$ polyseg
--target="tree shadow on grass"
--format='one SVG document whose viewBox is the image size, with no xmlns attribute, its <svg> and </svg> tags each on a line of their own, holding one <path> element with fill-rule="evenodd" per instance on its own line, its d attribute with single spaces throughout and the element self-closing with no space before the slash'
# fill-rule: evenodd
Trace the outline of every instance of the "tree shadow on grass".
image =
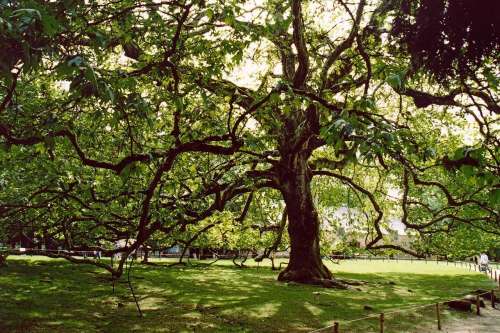
<svg viewBox="0 0 500 333">
<path fill-rule="evenodd" d="M 214 266 L 210 269 L 194 267 L 179 268 L 160 274 L 155 278 L 146 278 L 146 283 L 157 280 L 156 286 L 161 285 L 166 294 L 182 304 L 192 304 L 196 307 L 211 309 L 216 308 L 218 313 L 226 317 L 235 316 L 246 323 L 247 327 L 263 328 L 272 325 L 274 331 L 297 330 L 323 326 L 335 320 L 348 320 L 364 316 L 371 313 L 363 309 L 363 305 L 370 305 L 376 311 L 406 307 L 417 304 L 430 303 L 464 294 L 489 282 L 478 280 L 478 275 L 464 274 L 459 276 L 397 273 L 378 274 L 356 274 L 340 273 L 340 277 L 358 280 L 365 280 L 369 282 L 361 291 L 322 289 L 309 286 L 287 285 L 275 281 L 276 271 L 251 269 L 243 270 L 236 268 Z M 152 271 L 142 273 L 151 276 L 159 273 Z M 313 295 L 318 292 L 319 296 Z"/>
<path fill-rule="evenodd" d="M 193 332 L 300 332 L 328 325 L 335 320 L 343 321 L 358 318 L 375 312 L 429 302 L 462 294 L 486 285 L 477 275 L 465 274 L 459 276 L 397 273 L 377 274 L 339 273 L 339 277 L 367 281 L 361 291 L 326 289 L 308 286 L 276 282 L 277 272 L 261 268 L 242 269 L 225 266 L 179 266 L 170 268 L 137 266 L 133 273 L 133 281 L 145 318 L 139 319 L 130 293 L 125 284 L 117 282 L 114 295 L 110 283 L 103 283 L 108 273 L 91 266 L 73 265 L 64 261 L 11 261 L 10 266 L 0 271 L 0 296 L 2 303 L 0 314 L 0 332 Z M 374 308 L 373 312 L 362 310 L 365 304 Z"/>
</svg>

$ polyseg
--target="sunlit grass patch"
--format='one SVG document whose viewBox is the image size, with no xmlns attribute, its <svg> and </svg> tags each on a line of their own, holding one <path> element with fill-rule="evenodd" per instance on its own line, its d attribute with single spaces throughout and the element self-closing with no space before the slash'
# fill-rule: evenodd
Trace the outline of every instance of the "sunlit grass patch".
<svg viewBox="0 0 500 333">
<path fill-rule="evenodd" d="M 456 297 L 478 288 L 490 288 L 493 284 L 484 276 L 462 268 L 435 262 L 395 262 L 343 261 L 339 264 L 326 263 L 339 278 L 367 281 L 366 285 L 360 286 L 360 290 L 345 290 L 327 289 L 294 284 L 285 284 L 276 281 L 277 271 L 272 271 L 267 262 L 258 265 L 250 260 L 248 269 L 235 268 L 230 261 L 221 261 L 209 267 L 205 262 L 194 261 L 192 266 L 159 267 L 136 265 L 132 274 L 132 282 L 145 316 L 141 320 L 137 315 L 135 304 L 126 284 L 121 281 L 115 284 L 115 294 L 104 270 L 85 265 L 74 265 L 62 260 L 48 260 L 42 257 L 15 257 L 9 258 L 9 266 L 0 270 L 0 294 L 2 305 L 0 313 L 0 332 L 194 332 L 303 332 L 328 325 L 334 321 L 346 321 L 382 311 L 429 303 Z M 374 309 L 370 311 L 362 309 L 367 304 Z M 412 324 L 410 315 L 407 323 Z"/>
</svg>

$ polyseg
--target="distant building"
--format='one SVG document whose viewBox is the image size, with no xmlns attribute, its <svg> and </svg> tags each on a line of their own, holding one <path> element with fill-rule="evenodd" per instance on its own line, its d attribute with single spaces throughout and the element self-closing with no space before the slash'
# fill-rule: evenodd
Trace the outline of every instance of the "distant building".
<svg viewBox="0 0 500 333">
<path fill-rule="evenodd" d="M 343 242 L 351 246 L 361 248 L 359 249 L 365 248 L 372 238 L 366 238 L 366 227 L 363 222 L 366 218 L 363 213 L 358 210 L 345 207 L 341 207 L 331 214 L 331 219 L 336 220 L 339 225 L 336 231 L 336 237 L 332 240 L 334 243 Z M 408 249 L 412 249 L 412 245 L 413 237 L 406 232 L 406 228 L 403 223 L 398 219 L 394 218 L 389 221 L 389 228 L 380 227 L 384 238 L 380 242 L 380 244 L 389 244 L 399 246 Z M 327 229 L 333 229 L 329 224 L 322 226 Z"/>
</svg>

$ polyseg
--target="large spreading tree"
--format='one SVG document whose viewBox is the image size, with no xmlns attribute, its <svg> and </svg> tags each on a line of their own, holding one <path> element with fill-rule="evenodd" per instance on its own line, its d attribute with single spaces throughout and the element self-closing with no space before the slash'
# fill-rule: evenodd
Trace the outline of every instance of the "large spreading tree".
<svg viewBox="0 0 500 333">
<path fill-rule="evenodd" d="M 98 263 L 118 277 L 128 256 L 154 237 L 193 242 L 203 233 L 226 222 L 217 218 L 223 210 L 241 230 L 267 229 L 265 225 L 245 226 L 244 221 L 259 190 L 279 193 L 284 204 L 280 219 L 288 223 L 290 258 L 287 268 L 280 273 L 278 280 L 329 285 L 335 282 L 320 256 L 320 231 L 326 216 L 320 216 L 316 205 L 347 200 L 338 207 L 358 207 L 368 249 L 398 249 L 417 256 L 422 254 L 390 243 L 384 236 L 391 214 L 399 216 L 404 225 L 422 235 L 449 233 L 464 225 L 498 237 L 500 224 L 498 94 L 498 40 L 464 49 L 474 55 L 468 67 L 464 56 L 441 64 L 420 44 L 408 43 L 429 30 L 412 30 L 412 24 L 421 24 L 426 1 L 420 7 L 398 0 L 316 1 L 240 0 L 70 1 L 0 1 L 0 144 L 0 217 L 3 229 L 30 226 L 42 237 L 64 239 L 66 248 L 90 247 L 101 250 L 114 243 L 112 252 L 125 254 L 116 267 Z M 456 40 L 474 41 L 475 35 L 447 40 L 446 23 L 434 19 L 443 48 L 450 47 L 449 58 L 457 53 Z M 334 198 L 324 193 L 313 194 L 316 188 L 336 194 Z M 284 224 L 277 221 L 269 227 L 280 229 Z M 75 262 L 96 262 L 70 257 Z"/>
</svg>

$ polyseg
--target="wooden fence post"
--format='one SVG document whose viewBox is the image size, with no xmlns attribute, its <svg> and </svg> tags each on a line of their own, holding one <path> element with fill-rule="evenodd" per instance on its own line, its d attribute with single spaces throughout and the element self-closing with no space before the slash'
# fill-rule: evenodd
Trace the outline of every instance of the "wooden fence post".
<svg viewBox="0 0 500 333">
<path fill-rule="evenodd" d="M 492 288 L 490 297 L 491 301 L 491 304 L 492 308 L 495 308 L 495 292 Z"/>
<path fill-rule="evenodd" d="M 339 324 L 338 322 L 334 322 L 333 331 L 333 333 L 339 333 Z"/>
<path fill-rule="evenodd" d="M 437 320 L 438 330 L 441 330 L 441 321 L 440 314 L 439 303 L 436 303 L 436 312 Z"/>
<path fill-rule="evenodd" d="M 479 315 L 480 315 L 480 298 L 478 294 L 476 297 L 476 314 Z"/>
<path fill-rule="evenodd" d="M 381 313 L 380 316 L 380 333 L 384 333 L 384 313 Z"/>
</svg>

